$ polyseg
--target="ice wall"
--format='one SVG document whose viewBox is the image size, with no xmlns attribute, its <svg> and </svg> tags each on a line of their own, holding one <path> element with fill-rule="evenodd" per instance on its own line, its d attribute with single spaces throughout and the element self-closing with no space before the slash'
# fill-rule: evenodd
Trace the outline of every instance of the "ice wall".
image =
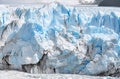
<svg viewBox="0 0 120 79">
<path fill-rule="evenodd" d="M 91 9 L 86 7 L 65 6 L 58 3 L 52 3 L 48 5 L 39 6 L 35 7 L 25 6 L 18 8 L 20 7 L 7 7 L 3 9 L 0 9 L 0 64 L 0 68 L 3 69 L 16 69 L 21 70 L 32 73 L 62 73 L 77 74 L 98 75 L 112 75 L 114 76 L 120 73 L 120 44 L 119 39 L 120 19 L 120 15 L 118 14 L 120 9 L 116 8 L 112 9 L 106 8 L 99 8 L 91 7 Z"/>
</svg>

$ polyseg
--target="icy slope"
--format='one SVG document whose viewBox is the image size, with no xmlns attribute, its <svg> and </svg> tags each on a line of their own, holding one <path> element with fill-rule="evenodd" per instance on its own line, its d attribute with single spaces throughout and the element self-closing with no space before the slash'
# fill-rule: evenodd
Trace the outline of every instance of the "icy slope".
<svg viewBox="0 0 120 79">
<path fill-rule="evenodd" d="M 58 3 L 51 3 L 53 4 L 32 7 L 28 6 L 24 6 L 20 8 L 18 7 L 11 7 L 1 8 L 0 11 L 0 37 L 0 68 L 3 69 L 16 69 L 21 70 L 32 73 L 63 73 L 77 74 L 98 75 L 102 75 L 119 76 L 120 70 L 120 43 L 119 39 L 120 25 L 120 15 L 119 13 L 120 9 L 118 8 L 111 8 L 85 7 L 81 7 L 65 6 Z"/>
</svg>

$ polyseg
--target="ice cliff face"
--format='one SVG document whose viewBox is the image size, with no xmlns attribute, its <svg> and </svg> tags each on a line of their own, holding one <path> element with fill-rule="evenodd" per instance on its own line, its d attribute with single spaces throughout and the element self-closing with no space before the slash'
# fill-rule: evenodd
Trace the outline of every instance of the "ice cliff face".
<svg viewBox="0 0 120 79">
<path fill-rule="evenodd" d="M 116 8 L 114 8 L 114 13 L 112 9 L 106 8 L 106 9 L 91 7 L 91 9 L 86 7 L 77 7 L 65 6 L 58 3 L 52 3 L 52 4 L 34 7 L 24 7 L 24 6 L 20 8 L 18 7 L 8 7 L 0 9 L 0 68 L 3 69 L 16 69 L 21 70 L 32 73 L 65 73 L 76 74 L 99 75 L 110 75 L 114 76 L 120 73 L 120 43 L 119 39 L 120 25 L 120 15 L 118 14 L 120 9 Z"/>
</svg>

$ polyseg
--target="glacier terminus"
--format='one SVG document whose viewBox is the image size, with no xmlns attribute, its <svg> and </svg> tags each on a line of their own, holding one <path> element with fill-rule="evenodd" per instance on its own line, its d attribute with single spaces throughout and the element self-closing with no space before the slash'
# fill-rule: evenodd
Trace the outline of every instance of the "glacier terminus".
<svg viewBox="0 0 120 79">
<path fill-rule="evenodd" d="M 59 3 L 55 2 L 57 3 L 53 3 L 42 5 L 32 6 L 4 6 L 4 9 L 1 5 L 0 12 L 0 69 L 11 69 L 23 71 L 31 73 L 45 73 L 49 74 L 50 73 L 73 74 L 91 75 L 100 76 L 102 75 L 107 76 L 120 76 L 120 20 L 120 9 L 118 8 L 110 7 L 112 8 L 106 7 L 105 8 L 99 7 L 93 7 L 85 6 L 87 7 L 69 6 L 63 5 Z"/>
</svg>

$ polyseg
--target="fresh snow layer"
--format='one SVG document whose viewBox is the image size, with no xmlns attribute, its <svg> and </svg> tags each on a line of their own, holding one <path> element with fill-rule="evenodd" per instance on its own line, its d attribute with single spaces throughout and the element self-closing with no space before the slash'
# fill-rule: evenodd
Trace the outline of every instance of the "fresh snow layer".
<svg viewBox="0 0 120 79">
<path fill-rule="evenodd" d="M 120 43 L 119 39 L 120 25 L 120 13 L 119 15 L 120 9 L 118 8 L 86 7 L 80 7 L 68 6 L 62 5 L 56 2 L 57 3 L 46 4 L 48 5 L 34 6 L 28 6 L 8 7 L 8 6 L 0 8 L 0 64 L 0 68 L 3 69 L 16 69 L 21 70 L 32 73 L 49 73 L 76 74 L 99 75 L 104 75 L 119 76 L 120 70 Z"/>
</svg>

